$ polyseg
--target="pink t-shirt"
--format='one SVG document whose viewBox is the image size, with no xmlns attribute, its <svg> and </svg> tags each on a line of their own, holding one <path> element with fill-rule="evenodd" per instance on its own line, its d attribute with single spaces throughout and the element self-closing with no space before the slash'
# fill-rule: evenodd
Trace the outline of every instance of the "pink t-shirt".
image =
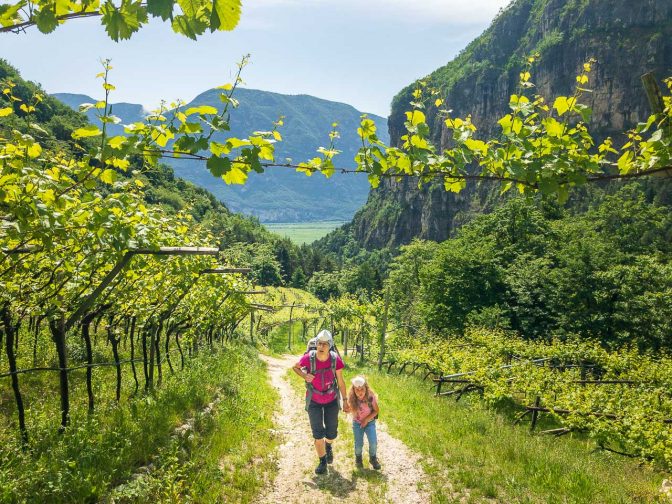
<svg viewBox="0 0 672 504">
<path fill-rule="evenodd" d="M 316 355 L 315 361 L 317 370 L 326 369 L 326 371 L 317 373 L 312 383 L 313 387 L 318 391 L 324 391 L 328 389 L 336 379 L 335 375 L 331 370 L 331 357 L 324 361 L 320 361 Z M 335 389 L 332 393 L 326 394 L 313 393 L 312 400 L 319 404 L 326 404 L 332 402 L 336 397 Z M 299 361 L 299 366 L 305 368 L 310 373 L 310 358 L 309 353 L 305 353 Z M 336 354 L 336 370 L 344 369 L 344 363 L 340 357 Z M 307 390 L 306 395 L 309 395 Z"/>
<path fill-rule="evenodd" d="M 371 404 L 373 407 L 373 409 L 369 407 L 369 402 L 365 399 L 359 402 L 359 406 L 356 412 L 354 412 L 354 416 L 353 421 L 357 423 L 361 423 L 361 421 L 372 413 L 377 405 L 377 396 L 373 393 L 371 400 Z"/>
</svg>

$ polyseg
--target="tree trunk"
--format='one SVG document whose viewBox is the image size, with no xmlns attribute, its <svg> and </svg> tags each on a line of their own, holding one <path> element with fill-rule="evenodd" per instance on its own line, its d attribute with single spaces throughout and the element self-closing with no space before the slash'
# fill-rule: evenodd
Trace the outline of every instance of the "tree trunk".
<svg viewBox="0 0 672 504">
<path fill-rule="evenodd" d="M 157 334 L 160 330 L 160 326 L 155 327 L 157 328 L 150 332 L 149 352 L 148 367 L 148 380 L 147 389 L 153 389 L 154 371 L 155 356 L 156 346 L 155 342 Z"/>
<path fill-rule="evenodd" d="M 94 397 L 92 387 L 92 348 L 90 336 L 90 325 L 96 313 L 90 313 L 83 318 L 81 327 L 82 331 L 82 337 L 85 343 L 87 362 L 88 366 L 86 370 L 86 382 L 88 398 L 88 411 L 91 415 L 94 411 Z"/>
<path fill-rule="evenodd" d="M 158 329 L 155 336 L 154 341 L 156 357 L 156 364 L 158 376 L 157 382 L 157 386 L 160 386 L 162 382 L 162 370 L 160 352 L 160 339 L 163 327 L 163 321 L 160 321 Z"/>
<path fill-rule="evenodd" d="M 64 317 L 62 314 L 57 320 L 49 319 L 49 325 L 56 348 L 58 357 L 59 371 L 60 394 L 61 410 L 61 426 L 58 432 L 63 432 L 67 427 L 69 423 L 69 389 L 67 369 L 67 356 L 65 342 L 66 335 L 65 332 Z"/>
<path fill-rule="evenodd" d="M 120 402 L 121 386 L 122 380 L 120 359 L 119 357 L 118 346 L 121 338 L 115 337 L 114 332 L 114 327 L 112 324 L 113 320 L 113 316 L 110 316 L 107 330 L 108 332 L 108 340 L 111 344 L 112 348 L 116 371 L 116 403 Z"/>
<path fill-rule="evenodd" d="M 6 305 L 2 310 L 2 320 L 4 328 L 5 344 L 5 348 L 8 360 L 9 368 L 11 373 L 11 382 L 17 408 L 21 437 L 24 445 L 28 442 L 28 435 L 25 423 L 25 412 L 18 379 L 15 353 L 14 352 L 14 336 L 17 326 L 12 324 L 9 308 Z"/>
<path fill-rule="evenodd" d="M 387 329 L 388 320 L 389 300 L 389 287 L 385 293 L 384 308 L 382 324 L 381 332 L 380 337 L 380 347 L 378 361 L 378 370 L 381 370 L 385 354 L 386 335 Z"/>
<path fill-rule="evenodd" d="M 254 327 L 255 319 L 254 312 L 250 312 L 250 342 L 253 343 L 254 343 Z"/>
<path fill-rule="evenodd" d="M 133 316 L 131 319 L 130 334 L 130 355 L 131 365 L 135 387 L 134 394 L 138 394 L 137 393 L 139 386 L 135 364 L 135 348 L 134 341 L 135 337 L 136 319 L 137 317 Z"/>
<path fill-rule="evenodd" d="M 33 367 L 37 367 L 37 353 L 38 339 L 42 320 L 44 319 L 44 315 L 39 315 L 41 316 L 36 317 L 33 325 L 34 336 L 33 349 Z"/>
<path fill-rule="evenodd" d="M 151 324 L 146 324 L 142 330 L 142 339 L 143 361 L 143 368 L 145 380 L 145 391 L 149 390 L 150 382 L 148 370 L 147 340 L 147 335 L 152 329 Z"/>
<path fill-rule="evenodd" d="M 165 357 L 169 367 L 172 376 L 173 373 L 174 375 L 174 371 L 170 357 L 170 352 L 169 347 L 170 337 L 172 332 L 175 328 L 175 326 L 171 324 L 166 331 L 165 344 Z"/>
<path fill-rule="evenodd" d="M 184 368 L 184 357 L 180 343 L 179 338 L 179 331 L 176 331 L 175 338 L 176 344 L 180 355 L 181 363 L 181 370 L 185 369 Z"/>
</svg>

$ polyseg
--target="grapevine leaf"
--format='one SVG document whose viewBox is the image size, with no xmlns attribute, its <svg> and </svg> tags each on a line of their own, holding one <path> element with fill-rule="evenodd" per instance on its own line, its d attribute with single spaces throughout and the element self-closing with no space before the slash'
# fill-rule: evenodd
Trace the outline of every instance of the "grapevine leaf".
<svg viewBox="0 0 672 504">
<path fill-rule="evenodd" d="M 229 31 L 234 29 L 237 25 L 240 19 L 241 11 L 241 7 L 240 0 L 213 0 L 210 21 L 210 28 L 211 32 L 218 30 L 224 30 Z"/>
<path fill-rule="evenodd" d="M 172 27 L 175 32 L 186 36 L 194 40 L 197 40 L 197 36 L 205 32 L 208 24 L 198 19 L 194 18 L 190 18 L 184 15 L 178 15 L 173 18 Z"/>
<path fill-rule="evenodd" d="M 186 17 L 190 19 L 195 19 L 200 16 L 202 7 L 204 6 L 204 2 L 201 0 L 177 0 L 177 2 Z"/>
<path fill-rule="evenodd" d="M 173 8 L 174 4 L 174 0 L 147 0 L 147 12 L 155 17 L 161 17 L 161 19 L 165 21 L 172 18 Z"/>
<path fill-rule="evenodd" d="M 194 114 L 198 114 L 202 115 L 209 114 L 217 114 L 218 110 L 215 107 L 207 105 L 201 105 L 203 106 L 191 107 L 189 108 L 183 113 L 188 116 Z"/>
<path fill-rule="evenodd" d="M 216 155 L 212 155 L 206 162 L 206 166 L 213 176 L 220 177 L 226 173 L 231 169 L 231 160 L 228 158 L 223 158 Z"/>
<path fill-rule="evenodd" d="M 425 114 L 418 110 L 410 111 L 405 113 L 408 121 L 413 125 L 411 126 L 416 126 L 421 123 L 425 123 L 426 119 Z"/>
<path fill-rule="evenodd" d="M 25 6 L 26 2 L 25 1 L 21 1 L 14 4 L 6 4 L 0 5 L 0 26 L 10 26 L 22 20 L 18 14 L 21 9 Z"/>
<path fill-rule="evenodd" d="M 557 110 L 559 116 L 563 115 L 569 110 L 569 106 L 567 97 L 561 96 L 557 98 L 556 99 L 553 105 L 553 108 Z"/>
<path fill-rule="evenodd" d="M 130 0 L 122 0 L 121 6 L 118 8 L 109 0 L 107 0 L 101 7 L 101 12 L 102 16 L 101 21 L 110 37 L 115 41 L 129 39 L 140 27 L 147 19 L 147 15 L 146 11 L 140 2 L 133 2 Z"/>
<path fill-rule="evenodd" d="M 39 12 L 35 15 L 35 19 L 36 25 L 40 32 L 45 34 L 50 33 L 56 29 L 58 22 L 55 13 L 53 9 L 53 5 L 47 4 L 42 7 Z"/>
<path fill-rule="evenodd" d="M 99 177 L 101 181 L 105 183 L 110 185 L 114 183 L 117 177 L 117 173 L 114 170 L 110 169 L 106 169 L 101 173 Z"/>
<path fill-rule="evenodd" d="M 247 177 L 247 173 L 235 165 L 231 170 L 224 174 L 223 179 L 227 184 L 245 184 Z"/>
<path fill-rule="evenodd" d="M 27 148 L 27 153 L 30 158 L 38 158 L 42 151 L 42 147 L 38 143 L 34 143 Z"/>
<path fill-rule="evenodd" d="M 75 139 L 98 136 L 102 134 L 102 132 L 97 126 L 93 125 L 89 125 L 75 130 L 72 134 L 72 138 Z"/>
<path fill-rule="evenodd" d="M 111 148 L 116 149 L 120 149 L 120 147 L 127 141 L 126 137 L 122 136 L 115 136 L 108 141 L 108 144 Z"/>
</svg>

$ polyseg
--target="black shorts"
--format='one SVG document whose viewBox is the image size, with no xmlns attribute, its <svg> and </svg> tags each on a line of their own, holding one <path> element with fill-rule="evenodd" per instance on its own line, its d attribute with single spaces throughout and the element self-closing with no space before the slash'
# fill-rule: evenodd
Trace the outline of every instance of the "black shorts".
<svg viewBox="0 0 672 504">
<path fill-rule="evenodd" d="M 339 406 L 338 398 L 327 404 L 320 404 L 311 400 L 308 410 L 309 419 L 314 439 L 321 439 L 325 438 L 332 440 L 337 437 Z"/>
</svg>

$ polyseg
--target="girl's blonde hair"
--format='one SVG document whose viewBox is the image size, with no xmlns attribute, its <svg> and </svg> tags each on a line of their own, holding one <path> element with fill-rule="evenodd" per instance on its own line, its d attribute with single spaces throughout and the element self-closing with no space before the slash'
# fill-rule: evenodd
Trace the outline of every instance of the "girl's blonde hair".
<svg viewBox="0 0 672 504">
<path fill-rule="evenodd" d="M 352 385 L 349 391 L 347 400 L 350 407 L 355 411 L 359 409 L 360 401 L 355 392 L 355 387 L 356 386 Z M 375 393 L 367 381 L 364 383 L 365 391 L 364 402 L 365 400 L 372 409 L 372 403 Z"/>
</svg>

